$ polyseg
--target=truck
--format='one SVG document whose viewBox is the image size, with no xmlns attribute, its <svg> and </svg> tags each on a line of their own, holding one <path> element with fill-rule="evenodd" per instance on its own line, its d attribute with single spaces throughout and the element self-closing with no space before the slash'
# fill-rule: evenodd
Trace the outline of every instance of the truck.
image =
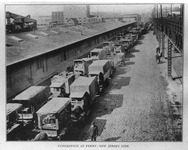
<svg viewBox="0 0 188 150">
<path fill-rule="evenodd" d="M 101 48 L 96 48 L 92 50 L 91 50 L 90 54 L 90 58 L 94 61 L 97 60 L 101 60 L 105 57 L 106 53 L 106 50 Z"/>
<path fill-rule="evenodd" d="M 84 123 L 84 122 L 86 118 L 89 114 L 90 113 L 92 104 L 95 98 L 99 91 L 99 86 L 96 77 L 83 77 L 81 76 L 77 79 L 76 79 L 70 87 L 71 92 L 70 96 L 71 100 L 71 117 L 73 122 L 76 123 Z"/>
<path fill-rule="evenodd" d="M 121 45 L 116 43 L 114 46 L 114 52 L 115 54 L 122 53 L 123 53 L 123 50 Z"/>
<path fill-rule="evenodd" d="M 89 76 L 92 77 L 94 76 L 97 77 L 98 82 L 100 89 L 100 93 L 106 84 L 104 83 L 108 83 L 108 79 L 110 78 L 112 72 L 111 67 L 112 69 L 111 64 L 109 60 L 96 60 L 98 61 L 94 61 L 89 67 Z"/>
<path fill-rule="evenodd" d="M 114 49 L 114 45 L 112 41 L 105 41 L 107 42 L 103 42 L 103 49 L 107 50 L 107 52 L 108 50 L 110 54 L 112 52 L 113 54 Z"/>
<path fill-rule="evenodd" d="M 19 115 L 21 119 L 23 117 L 24 124 L 26 125 L 31 124 L 31 125 L 34 124 L 37 119 L 36 118 L 36 111 L 40 108 L 48 101 L 48 97 L 50 96 L 50 92 L 49 87 L 45 86 L 32 86 L 30 87 L 16 96 L 17 97 L 13 98 L 12 103 L 19 103 L 23 105 L 22 109 L 18 111 L 18 115 Z"/>
<path fill-rule="evenodd" d="M 125 53 L 129 53 L 130 52 L 131 44 L 131 39 L 127 38 L 125 38 L 121 40 L 123 50 Z"/>
<path fill-rule="evenodd" d="M 40 133 L 43 132 L 47 134 L 48 138 L 48 139 L 57 140 L 65 140 L 70 132 L 72 128 L 71 117 L 70 118 L 71 108 L 71 100 L 72 99 L 68 98 L 57 97 L 52 99 L 37 111 L 38 125 L 39 131 Z"/>
<path fill-rule="evenodd" d="M 55 97 L 68 97 L 70 94 L 70 85 L 72 84 L 76 77 L 76 74 L 74 74 L 71 72 L 69 73 L 63 72 L 57 75 L 53 76 L 53 78 L 51 78 L 51 83 L 50 87 L 51 97 L 50 95 L 49 100 Z"/>
<path fill-rule="evenodd" d="M 82 59 L 78 59 L 74 60 L 74 73 L 79 73 L 84 76 L 88 76 L 88 67 L 92 62 L 92 58 L 80 58 Z"/>
<path fill-rule="evenodd" d="M 7 128 L 7 138 L 8 142 L 10 140 L 16 140 L 16 139 L 19 135 L 19 130 L 22 128 L 23 124 L 22 120 L 21 120 L 22 118 L 23 117 L 18 115 L 18 111 L 22 108 L 22 104 L 16 103 L 7 103 L 6 108 L 6 112 Z"/>
</svg>

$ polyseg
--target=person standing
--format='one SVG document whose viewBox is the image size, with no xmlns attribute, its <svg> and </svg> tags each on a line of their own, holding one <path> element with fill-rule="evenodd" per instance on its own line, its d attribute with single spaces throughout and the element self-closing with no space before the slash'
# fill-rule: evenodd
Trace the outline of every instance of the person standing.
<svg viewBox="0 0 188 150">
<path fill-rule="evenodd" d="M 96 122 L 92 122 L 92 124 L 90 128 L 90 131 L 91 141 L 96 141 L 96 139 L 98 135 L 98 128 L 96 124 L 94 123 Z"/>
</svg>

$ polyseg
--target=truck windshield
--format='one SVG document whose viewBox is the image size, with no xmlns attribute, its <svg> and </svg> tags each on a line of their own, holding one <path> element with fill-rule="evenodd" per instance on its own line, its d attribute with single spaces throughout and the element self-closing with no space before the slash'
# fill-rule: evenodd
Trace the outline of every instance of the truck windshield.
<svg viewBox="0 0 188 150">
<path fill-rule="evenodd" d="M 91 52 L 91 56 L 98 56 L 98 52 Z"/>
<path fill-rule="evenodd" d="M 83 64 L 83 61 L 74 61 L 74 66 L 76 67 Z"/>
<path fill-rule="evenodd" d="M 103 43 L 103 47 L 108 46 L 109 46 L 109 43 Z"/>
<path fill-rule="evenodd" d="M 55 116 L 50 116 L 49 115 L 45 116 L 42 120 L 42 128 L 45 129 L 57 129 Z"/>
</svg>

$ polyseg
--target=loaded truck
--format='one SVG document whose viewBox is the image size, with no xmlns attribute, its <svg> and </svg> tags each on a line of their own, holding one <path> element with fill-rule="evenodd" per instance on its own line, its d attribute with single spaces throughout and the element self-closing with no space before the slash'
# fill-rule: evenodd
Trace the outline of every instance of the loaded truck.
<svg viewBox="0 0 188 150">
<path fill-rule="evenodd" d="M 71 95 L 70 93 L 71 103 L 71 117 L 73 122 L 76 123 L 84 123 L 85 119 L 89 114 L 90 113 L 92 104 L 95 98 L 99 91 L 99 87 L 98 85 L 97 78 L 95 77 L 83 77 L 81 76 L 77 79 L 76 79 L 70 87 Z"/>
<path fill-rule="evenodd" d="M 89 76 L 92 77 L 94 76 L 97 77 L 98 82 L 100 89 L 100 93 L 104 87 L 105 83 L 108 83 L 108 79 L 109 79 L 112 73 L 112 69 L 111 71 L 112 68 L 110 60 L 96 60 L 98 61 L 94 61 L 89 67 Z"/>
<path fill-rule="evenodd" d="M 47 134 L 49 139 L 60 140 L 66 139 L 68 134 L 71 130 L 72 129 L 72 125 L 70 116 L 71 110 L 71 99 L 69 98 L 65 98 L 58 97 L 54 98 L 47 103 L 36 112 L 37 113 L 38 123 L 38 127 L 40 132 L 43 132 Z"/>
<path fill-rule="evenodd" d="M 51 97 L 50 95 L 49 100 L 55 97 L 68 97 L 70 94 L 70 86 L 73 82 L 75 79 L 76 74 L 74 74 L 70 72 L 70 73 L 63 72 L 59 74 L 54 76 L 51 80 L 50 90 L 51 94 Z"/>
<path fill-rule="evenodd" d="M 21 119 L 22 117 L 25 125 L 32 123 L 30 124 L 33 124 L 36 120 L 36 111 L 40 108 L 48 101 L 48 97 L 50 96 L 50 92 L 49 87 L 45 86 L 32 86 L 30 87 L 21 93 L 16 96 L 12 101 L 14 103 L 19 103 L 23 105 L 22 110 L 21 108 L 18 112 L 18 116 L 19 115 Z"/>
<path fill-rule="evenodd" d="M 83 59 L 78 59 L 74 60 L 74 73 L 79 73 L 84 76 L 88 76 L 88 67 L 92 62 L 92 58 L 81 58 Z"/>
</svg>

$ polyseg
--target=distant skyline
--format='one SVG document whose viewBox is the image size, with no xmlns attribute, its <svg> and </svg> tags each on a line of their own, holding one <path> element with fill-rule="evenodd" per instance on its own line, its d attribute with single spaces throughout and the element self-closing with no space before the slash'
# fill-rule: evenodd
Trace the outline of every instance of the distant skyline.
<svg viewBox="0 0 188 150">
<path fill-rule="evenodd" d="M 51 15 L 51 12 L 54 11 L 63 11 L 63 5 L 52 4 L 48 5 L 42 4 L 41 5 L 35 4 L 27 4 L 22 5 L 6 5 L 5 10 L 5 11 L 9 11 L 23 16 L 27 16 L 29 14 L 32 16 L 30 17 L 39 16 L 47 16 Z M 124 13 L 146 13 L 151 12 L 154 6 L 154 4 L 120 4 L 114 5 L 110 4 L 108 5 L 90 5 L 90 12 L 105 12 Z"/>
</svg>

